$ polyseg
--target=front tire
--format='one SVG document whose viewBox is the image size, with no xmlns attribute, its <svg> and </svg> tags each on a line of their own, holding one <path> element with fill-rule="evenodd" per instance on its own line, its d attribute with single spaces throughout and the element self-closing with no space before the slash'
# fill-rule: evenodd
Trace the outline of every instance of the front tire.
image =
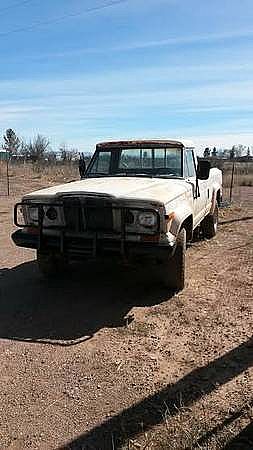
<svg viewBox="0 0 253 450">
<path fill-rule="evenodd" d="M 58 277 L 62 275 L 66 270 L 67 266 L 67 263 L 65 259 L 61 255 L 57 254 L 38 251 L 37 252 L 37 262 L 39 270 L 43 277 L 48 278 Z"/>
<path fill-rule="evenodd" d="M 172 258 L 168 259 L 162 266 L 162 282 L 165 287 L 178 291 L 183 289 L 185 285 L 185 265 L 186 243 L 186 229 L 182 228 L 179 233 L 177 237 L 176 246 L 175 252 Z"/>
<path fill-rule="evenodd" d="M 217 201 L 215 207 L 213 214 L 208 214 L 210 215 L 206 216 L 202 223 L 202 229 L 204 238 L 210 239 L 214 237 L 216 235 L 218 226 L 218 206 Z"/>
</svg>

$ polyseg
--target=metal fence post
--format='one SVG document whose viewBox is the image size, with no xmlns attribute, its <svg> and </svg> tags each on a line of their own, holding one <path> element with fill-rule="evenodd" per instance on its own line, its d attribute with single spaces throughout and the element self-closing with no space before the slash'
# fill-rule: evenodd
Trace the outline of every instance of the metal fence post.
<svg viewBox="0 0 253 450">
<path fill-rule="evenodd" d="M 10 192 L 10 188 L 9 177 L 9 156 L 7 156 L 7 160 L 6 161 L 7 165 L 6 167 L 7 183 L 7 194 L 9 197 Z"/>
<path fill-rule="evenodd" d="M 234 172 L 235 164 L 233 161 L 232 172 L 231 178 L 230 191 L 230 203 L 232 200 L 233 184 L 234 180 Z"/>
</svg>

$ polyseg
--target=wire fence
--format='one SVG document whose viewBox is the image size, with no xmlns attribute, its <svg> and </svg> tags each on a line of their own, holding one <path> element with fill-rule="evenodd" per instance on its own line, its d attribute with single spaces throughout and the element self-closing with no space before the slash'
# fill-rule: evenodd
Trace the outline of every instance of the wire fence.
<svg viewBox="0 0 253 450">
<path fill-rule="evenodd" d="M 252 197 L 253 191 L 253 160 L 246 160 L 242 161 L 238 160 L 225 160 L 218 159 L 214 160 L 210 160 L 212 167 L 216 167 L 222 170 L 223 180 L 223 192 L 222 196 L 225 203 L 230 203 L 233 201 L 246 201 L 249 197 Z"/>
<path fill-rule="evenodd" d="M 13 197 L 21 196 L 25 193 L 38 189 L 79 179 L 78 161 L 68 161 L 64 162 L 60 161 L 54 162 L 46 162 L 34 163 L 22 161 L 16 161 L 14 160 L 9 162 L 9 168 L 7 165 L 7 161 L 0 161 L 0 196 L 15 196 Z"/>
<path fill-rule="evenodd" d="M 5 197 L 9 196 L 20 197 L 25 193 L 46 187 L 71 181 L 80 179 L 77 161 L 68 161 L 44 162 L 36 163 L 16 161 L 9 161 L 8 176 L 7 175 L 7 161 L 0 161 L 0 195 Z M 235 161 L 217 159 L 211 161 L 212 166 L 220 168 L 223 174 L 223 201 L 227 202 L 234 201 L 242 201 L 247 200 L 248 196 L 252 197 L 253 193 L 253 160 L 245 161 Z"/>
</svg>

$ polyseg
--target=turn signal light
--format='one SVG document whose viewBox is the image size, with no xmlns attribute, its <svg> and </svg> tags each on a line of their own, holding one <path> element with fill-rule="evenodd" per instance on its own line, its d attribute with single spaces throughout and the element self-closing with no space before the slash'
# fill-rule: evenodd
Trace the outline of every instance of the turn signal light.
<svg viewBox="0 0 253 450">
<path fill-rule="evenodd" d="M 141 237 L 141 241 L 150 242 L 158 242 L 160 237 L 159 235 L 142 235 Z"/>
</svg>

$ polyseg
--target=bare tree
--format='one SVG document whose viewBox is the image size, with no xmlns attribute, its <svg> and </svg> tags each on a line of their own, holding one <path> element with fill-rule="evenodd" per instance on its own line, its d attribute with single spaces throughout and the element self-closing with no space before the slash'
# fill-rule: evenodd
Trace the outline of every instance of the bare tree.
<svg viewBox="0 0 253 450">
<path fill-rule="evenodd" d="M 29 158 L 29 144 L 27 144 L 27 143 L 23 137 L 20 141 L 19 154 L 24 160 L 28 160 Z"/>
<path fill-rule="evenodd" d="M 56 161 L 56 153 L 52 150 L 45 153 L 45 159 L 49 160 L 48 161 L 48 162 L 53 163 Z"/>
<path fill-rule="evenodd" d="M 246 146 L 241 144 L 239 144 L 238 147 L 237 153 L 237 157 L 240 157 L 244 155 L 246 151 Z"/>
<path fill-rule="evenodd" d="M 243 156 L 243 155 L 246 151 L 246 147 L 243 145 L 241 144 L 237 144 L 239 145 L 234 145 L 232 148 L 232 149 L 234 152 L 234 157 L 237 158 Z"/>
<path fill-rule="evenodd" d="M 60 145 L 59 150 L 59 151 L 61 155 L 61 160 L 64 162 L 66 162 L 68 158 L 67 159 L 68 149 L 67 144 L 64 143 Z"/>
<path fill-rule="evenodd" d="M 61 153 L 61 160 L 64 162 L 70 162 L 74 160 L 77 160 L 78 158 L 79 153 L 78 150 L 74 149 L 75 148 L 69 149 L 68 150 L 68 146 L 66 144 L 62 144 L 59 148 L 59 150 Z"/>
<path fill-rule="evenodd" d="M 28 145 L 28 150 L 29 158 L 34 162 L 40 161 L 44 159 L 46 151 L 50 149 L 49 148 L 50 142 L 48 138 L 38 134 Z"/>
<path fill-rule="evenodd" d="M 235 157 L 235 148 L 233 147 L 235 147 L 234 145 L 230 151 L 230 159 L 234 159 Z"/>
</svg>

